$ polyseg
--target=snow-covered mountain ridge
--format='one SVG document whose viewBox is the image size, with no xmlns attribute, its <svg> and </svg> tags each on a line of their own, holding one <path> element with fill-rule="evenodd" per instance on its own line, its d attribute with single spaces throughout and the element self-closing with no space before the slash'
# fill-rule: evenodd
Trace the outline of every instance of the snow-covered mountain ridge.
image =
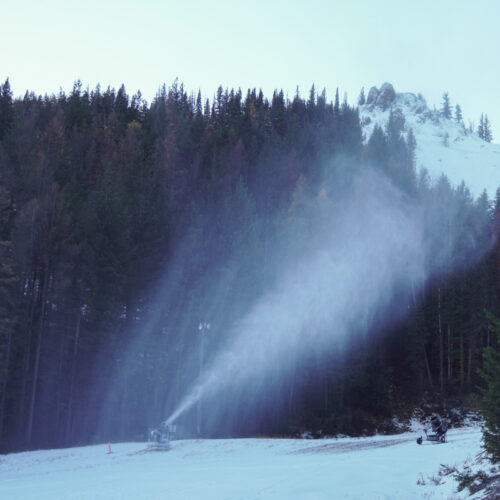
<svg viewBox="0 0 500 500">
<path fill-rule="evenodd" d="M 391 83 L 384 83 L 379 89 L 372 87 L 367 96 L 365 104 L 359 106 L 360 119 L 365 142 L 369 140 L 376 124 L 385 129 L 391 110 L 400 115 L 404 121 L 403 135 L 406 135 L 411 128 L 417 141 L 416 164 L 419 171 L 423 168 L 427 170 L 432 181 L 436 181 L 442 174 L 446 175 L 453 186 L 458 186 L 463 180 L 476 199 L 486 188 L 489 198 L 494 198 L 496 191 L 500 186 L 500 144 L 489 143 L 481 139 L 475 134 L 468 132 L 462 124 L 456 122 L 454 118 L 445 119 L 439 111 L 429 109 L 424 97 L 420 94 L 406 93 L 396 93 Z"/>
</svg>

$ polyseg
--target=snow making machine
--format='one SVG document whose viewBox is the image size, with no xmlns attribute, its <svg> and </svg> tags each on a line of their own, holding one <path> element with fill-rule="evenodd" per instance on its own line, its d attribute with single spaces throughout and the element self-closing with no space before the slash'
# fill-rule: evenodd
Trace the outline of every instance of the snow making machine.
<svg viewBox="0 0 500 500">
<path fill-rule="evenodd" d="M 148 448 L 151 450 L 165 451 L 170 449 L 170 442 L 173 438 L 176 432 L 176 425 L 172 424 L 167 424 L 163 421 L 159 426 L 151 431 L 149 435 L 149 439 Z"/>
<path fill-rule="evenodd" d="M 428 441 L 438 443 L 445 443 L 448 427 L 446 419 L 441 419 L 438 415 L 434 415 L 431 420 L 432 433 L 428 433 L 427 429 L 424 429 L 425 436 L 425 441 Z M 417 444 L 421 445 L 423 443 L 424 439 L 421 435 L 417 440 Z"/>
</svg>

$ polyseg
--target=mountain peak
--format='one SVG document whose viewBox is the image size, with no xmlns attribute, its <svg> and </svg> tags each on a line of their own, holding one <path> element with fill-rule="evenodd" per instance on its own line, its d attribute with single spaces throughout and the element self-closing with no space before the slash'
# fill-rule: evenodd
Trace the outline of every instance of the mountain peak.
<svg viewBox="0 0 500 500">
<path fill-rule="evenodd" d="M 396 97 L 396 93 L 392 84 L 386 82 L 381 85 L 380 90 L 373 86 L 369 91 L 366 103 L 367 105 L 380 108 L 383 110 L 387 109 L 394 101 Z"/>
<path fill-rule="evenodd" d="M 392 107 L 405 107 L 417 114 L 423 113 L 429 110 L 425 99 L 421 94 L 407 93 L 397 93 L 391 83 L 386 82 L 381 85 L 380 89 L 374 86 L 370 88 L 366 102 L 366 106 L 368 110 L 373 111 L 376 107 L 384 111 Z"/>
<path fill-rule="evenodd" d="M 474 133 L 467 131 L 463 123 L 450 118 L 445 118 L 439 110 L 429 108 L 424 97 L 420 94 L 408 93 L 397 93 L 391 83 L 385 82 L 378 88 L 374 86 L 370 88 L 365 104 L 359 106 L 360 118 L 365 142 L 369 139 L 376 124 L 385 129 L 390 113 L 397 113 L 402 124 L 402 133 L 405 138 L 411 128 L 417 141 L 416 162 L 417 170 L 426 169 L 432 181 L 437 181 L 441 175 L 445 174 L 453 185 L 458 186 L 463 180 L 474 197 L 478 197 L 485 188 L 490 197 L 495 195 L 496 190 L 500 185 L 500 145 L 487 143 Z"/>
</svg>

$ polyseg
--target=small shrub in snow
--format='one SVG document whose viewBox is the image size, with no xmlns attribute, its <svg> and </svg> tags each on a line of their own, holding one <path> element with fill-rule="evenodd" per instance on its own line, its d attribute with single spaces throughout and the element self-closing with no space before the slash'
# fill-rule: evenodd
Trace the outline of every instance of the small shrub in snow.
<svg viewBox="0 0 500 500">
<path fill-rule="evenodd" d="M 454 477 L 458 483 L 457 491 L 459 492 L 467 488 L 471 494 L 475 493 L 481 489 L 483 483 L 487 480 L 488 476 L 484 471 L 480 470 L 473 473 L 470 468 L 471 467 L 466 466 L 462 472 L 457 472 Z"/>
<path fill-rule="evenodd" d="M 448 476 L 453 473 L 458 473 L 457 468 L 453 466 L 450 467 L 450 466 L 443 464 L 441 464 L 439 472 L 440 477 L 441 476 Z"/>
<path fill-rule="evenodd" d="M 428 478 L 431 483 L 435 485 L 440 485 L 442 482 L 442 478 L 438 476 L 429 476 L 429 478 Z"/>
<path fill-rule="evenodd" d="M 420 476 L 418 480 L 417 481 L 417 485 L 424 486 L 426 485 L 426 483 L 423 477 L 422 473 L 420 473 Z"/>
</svg>

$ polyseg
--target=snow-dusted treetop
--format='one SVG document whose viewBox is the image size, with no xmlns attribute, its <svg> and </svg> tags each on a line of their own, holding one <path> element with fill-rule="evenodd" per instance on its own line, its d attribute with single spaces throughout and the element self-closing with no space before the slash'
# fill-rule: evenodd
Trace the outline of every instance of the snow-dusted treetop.
<svg viewBox="0 0 500 500">
<path fill-rule="evenodd" d="M 376 124 L 385 129 L 391 111 L 398 111 L 404 118 L 403 134 L 406 136 L 411 127 L 415 135 L 417 143 L 416 160 L 418 169 L 426 168 L 431 179 L 435 181 L 444 173 L 453 185 L 458 186 L 463 180 L 473 196 L 477 197 L 486 189 L 490 198 L 495 196 L 496 191 L 500 184 L 500 145 L 489 143 L 481 139 L 474 133 L 467 131 L 463 123 L 458 123 L 455 118 L 445 119 L 439 110 L 430 110 L 422 94 L 404 93 L 397 93 L 391 83 L 385 83 L 379 88 L 373 87 L 369 90 L 365 104 L 358 107 L 365 141 L 369 139 Z"/>
</svg>

